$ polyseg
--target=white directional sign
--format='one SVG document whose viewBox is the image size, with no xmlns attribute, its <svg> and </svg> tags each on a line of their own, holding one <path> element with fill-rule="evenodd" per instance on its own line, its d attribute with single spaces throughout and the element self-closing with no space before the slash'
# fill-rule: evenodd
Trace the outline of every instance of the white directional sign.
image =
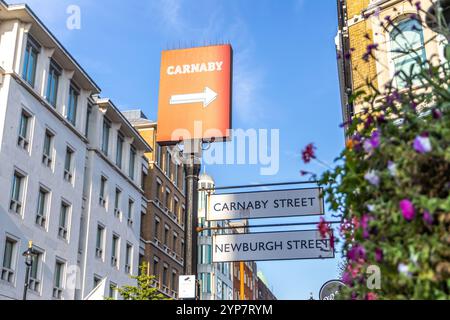
<svg viewBox="0 0 450 320">
<path fill-rule="evenodd" d="M 179 287 L 178 285 L 179 290 L 179 298 L 182 299 L 195 299 L 196 297 L 196 278 L 194 275 L 188 276 L 179 275 Z"/>
<path fill-rule="evenodd" d="M 322 238 L 319 232 L 315 230 L 310 230 L 306 231 L 294 231 L 265 233 L 243 234 L 213 235 L 213 262 L 261 261 L 276 260 L 305 259 L 317 259 L 334 258 L 334 251 L 331 247 L 330 238 Z"/>
<path fill-rule="evenodd" d="M 170 104 L 172 105 L 185 104 L 198 103 L 202 103 L 205 108 L 215 100 L 218 96 L 218 94 L 211 89 L 207 87 L 206 87 L 204 91 L 205 92 L 189 94 L 175 95 L 171 96 L 170 100 Z"/>
<path fill-rule="evenodd" d="M 263 218 L 284 217 L 297 216 L 320 215 L 324 214 L 322 192 L 322 188 L 312 188 L 308 189 L 284 190 L 225 194 L 212 194 L 208 196 L 208 203 L 207 220 L 211 221 L 230 220 L 236 220 L 256 218 Z"/>
</svg>

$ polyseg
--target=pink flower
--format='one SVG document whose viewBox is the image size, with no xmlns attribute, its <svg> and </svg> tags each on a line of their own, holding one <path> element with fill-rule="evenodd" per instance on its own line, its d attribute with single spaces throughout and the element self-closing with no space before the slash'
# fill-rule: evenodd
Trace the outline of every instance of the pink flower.
<svg viewBox="0 0 450 320">
<path fill-rule="evenodd" d="M 311 143 L 306 146 L 306 147 L 302 152 L 302 159 L 305 164 L 309 163 L 311 160 L 315 158 L 315 151 L 316 147 Z"/>
<path fill-rule="evenodd" d="M 423 154 L 430 152 L 432 149 L 431 143 L 429 137 L 422 135 L 421 136 L 417 136 L 413 143 L 413 147 L 418 153 Z"/>
<path fill-rule="evenodd" d="M 322 238 L 324 238 L 329 234 L 330 230 L 329 226 L 326 222 L 324 218 L 321 218 L 319 223 L 318 226 L 317 226 Z"/>
<path fill-rule="evenodd" d="M 371 292 L 369 292 L 368 294 L 367 292 L 366 299 L 367 300 L 377 300 L 377 295 L 375 293 Z"/>
<path fill-rule="evenodd" d="M 404 199 L 400 201 L 400 209 L 404 218 L 408 221 L 410 221 L 414 219 L 415 214 L 415 210 L 412 202 L 408 199 Z"/>
</svg>

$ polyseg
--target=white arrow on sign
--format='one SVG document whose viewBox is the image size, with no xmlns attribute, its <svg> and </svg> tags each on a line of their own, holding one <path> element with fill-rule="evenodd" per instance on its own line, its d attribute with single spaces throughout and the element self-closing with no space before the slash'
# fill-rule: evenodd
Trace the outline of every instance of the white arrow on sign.
<svg viewBox="0 0 450 320">
<path fill-rule="evenodd" d="M 205 108 L 211 103 L 218 97 L 218 94 L 211 89 L 207 87 L 206 86 L 204 92 L 191 94 L 175 95 L 171 96 L 170 101 L 170 105 L 187 104 L 197 103 L 201 102 Z"/>
</svg>

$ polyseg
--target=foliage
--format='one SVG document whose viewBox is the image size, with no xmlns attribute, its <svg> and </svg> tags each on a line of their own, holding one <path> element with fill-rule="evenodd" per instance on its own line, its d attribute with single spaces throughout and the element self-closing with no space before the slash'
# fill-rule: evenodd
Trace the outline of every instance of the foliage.
<svg viewBox="0 0 450 320">
<path fill-rule="evenodd" d="M 128 285 L 121 288 L 116 289 L 120 295 L 124 300 L 170 300 L 160 293 L 158 291 L 154 276 L 148 274 L 147 264 L 143 263 L 140 267 L 140 272 L 138 276 L 131 276 L 131 278 L 137 281 L 137 286 L 130 286 Z M 107 300 L 112 300 L 111 298 Z"/>
<path fill-rule="evenodd" d="M 450 299 L 450 89 L 450 63 L 438 64 L 416 58 L 415 69 L 398 75 L 406 82 L 406 87 L 397 89 L 393 80 L 382 93 L 367 81 L 371 93 L 356 93 L 359 102 L 365 106 L 362 113 L 346 124 L 348 137 L 346 147 L 335 161 L 335 167 L 321 175 L 320 182 L 326 192 L 326 200 L 332 209 L 342 215 L 340 233 L 346 269 L 341 278 L 347 285 L 340 298 L 348 299 Z M 367 267 L 377 265 L 381 272 L 381 288 L 370 288 Z M 377 45 L 371 45 L 363 59 L 376 58 Z M 391 20 L 386 23 L 396 26 Z M 423 10 L 417 4 L 417 11 Z M 448 45 L 445 52 L 450 52 Z"/>
</svg>

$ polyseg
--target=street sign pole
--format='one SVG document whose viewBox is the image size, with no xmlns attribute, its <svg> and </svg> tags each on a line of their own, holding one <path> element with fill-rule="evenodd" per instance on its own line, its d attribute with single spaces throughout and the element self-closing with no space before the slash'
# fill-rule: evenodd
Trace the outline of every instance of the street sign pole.
<svg viewBox="0 0 450 320">
<path fill-rule="evenodd" d="M 192 140 L 190 141 L 185 141 L 184 145 L 185 165 L 184 165 L 186 184 L 186 205 L 185 228 L 185 245 L 184 274 L 197 276 L 197 253 L 198 235 L 197 231 L 198 221 L 198 184 L 201 167 L 200 161 L 201 157 L 201 140 Z"/>
</svg>

